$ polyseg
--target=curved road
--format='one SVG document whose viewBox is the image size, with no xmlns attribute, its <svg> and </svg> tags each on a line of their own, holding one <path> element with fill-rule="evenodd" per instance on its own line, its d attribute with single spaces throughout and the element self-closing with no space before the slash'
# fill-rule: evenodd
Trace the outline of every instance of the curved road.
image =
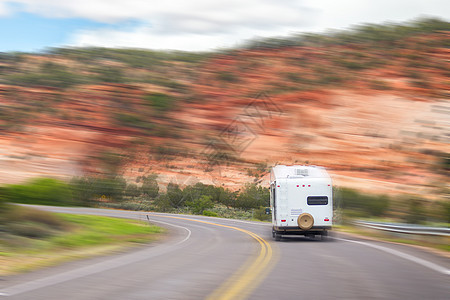
<svg viewBox="0 0 450 300">
<path fill-rule="evenodd" d="M 267 223 L 192 216 L 83 208 L 39 207 L 50 211 L 99 215 L 146 220 L 169 229 L 171 233 L 168 238 L 128 252 L 104 257 L 78 261 L 21 275 L 0 279 L 0 295 L 5 299 L 62 299 L 66 300 L 75 299 L 450 299 L 450 260 L 413 247 L 350 238 L 337 234 L 329 241 L 310 240 L 302 237 L 290 237 L 274 243 L 271 234 L 271 225 Z"/>
</svg>

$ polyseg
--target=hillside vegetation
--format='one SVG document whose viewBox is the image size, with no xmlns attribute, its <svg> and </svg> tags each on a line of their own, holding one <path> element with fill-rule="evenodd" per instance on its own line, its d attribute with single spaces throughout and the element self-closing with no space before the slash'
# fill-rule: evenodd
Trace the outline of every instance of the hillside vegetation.
<svg viewBox="0 0 450 300">
<path fill-rule="evenodd" d="M 449 46 L 450 23 L 444 20 L 422 19 L 404 24 L 365 24 L 350 30 L 330 32 L 325 34 L 300 34 L 287 37 L 253 40 L 236 49 L 202 53 L 132 49 L 82 48 L 51 49 L 42 53 L 1 53 L 0 58 L 0 130 L 1 159 L 0 183 L 17 183 L 31 177 L 41 176 L 67 179 L 89 175 L 106 181 L 118 174 L 124 178 L 123 187 L 131 183 L 141 188 L 143 179 L 154 173 L 159 174 L 158 183 L 164 191 L 170 183 L 186 186 L 199 182 L 224 186 L 235 192 L 247 183 L 264 184 L 268 173 L 258 171 L 258 164 L 292 163 L 324 165 L 330 170 L 340 185 L 367 189 L 379 193 L 415 193 L 431 199 L 446 200 L 448 176 L 448 123 L 444 122 L 449 110 L 448 100 L 450 87 Z"/>
</svg>

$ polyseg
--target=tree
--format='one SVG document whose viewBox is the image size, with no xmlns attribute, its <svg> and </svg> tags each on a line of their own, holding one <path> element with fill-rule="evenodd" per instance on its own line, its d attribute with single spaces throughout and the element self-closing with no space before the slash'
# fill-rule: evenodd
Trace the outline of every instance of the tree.
<svg viewBox="0 0 450 300">
<path fill-rule="evenodd" d="M 202 195 L 201 197 L 191 201 L 186 201 L 186 205 L 191 208 L 193 213 L 196 214 L 203 214 L 203 211 L 207 209 L 212 208 L 214 207 L 214 203 L 211 201 L 211 197 L 209 196 Z"/>
<path fill-rule="evenodd" d="M 158 184 L 156 180 L 158 176 L 157 174 L 152 174 L 146 177 L 143 177 L 143 183 L 141 188 L 141 192 L 149 197 L 154 198 L 158 196 L 159 194 L 159 188 Z"/>
<path fill-rule="evenodd" d="M 167 191 L 166 195 L 167 195 L 172 206 L 172 207 L 176 208 L 181 207 L 183 206 L 185 201 L 186 201 L 185 197 L 183 197 L 183 193 L 178 184 L 170 183 L 169 183 L 167 187 Z"/>
<path fill-rule="evenodd" d="M 255 184 L 246 184 L 243 190 L 239 194 L 235 203 L 235 206 L 240 208 L 247 209 L 263 207 L 269 206 L 269 202 L 270 196 L 268 188 L 264 188 Z"/>
<path fill-rule="evenodd" d="M 141 195 L 141 192 L 137 185 L 133 183 L 129 183 L 131 184 L 128 184 L 125 191 L 125 195 L 129 197 L 137 197 Z"/>
</svg>

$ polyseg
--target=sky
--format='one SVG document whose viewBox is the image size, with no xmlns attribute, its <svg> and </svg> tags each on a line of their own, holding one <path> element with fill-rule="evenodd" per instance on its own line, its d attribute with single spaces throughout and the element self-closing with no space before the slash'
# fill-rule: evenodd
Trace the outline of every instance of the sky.
<svg viewBox="0 0 450 300">
<path fill-rule="evenodd" d="M 205 51 L 223 48 L 236 47 L 253 38 L 283 36 L 304 32 L 324 32 L 331 29 L 347 29 L 359 24 L 368 23 L 404 22 L 423 17 L 436 17 L 450 22 L 450 0 L 226 0 L 86 0 L 0 0 L 0 52 L 14 51 L 31 52 L 42 51 L 52 47 L 82 47 L 86 46 L 183 50 L 192 51 Z"/>
</svg>

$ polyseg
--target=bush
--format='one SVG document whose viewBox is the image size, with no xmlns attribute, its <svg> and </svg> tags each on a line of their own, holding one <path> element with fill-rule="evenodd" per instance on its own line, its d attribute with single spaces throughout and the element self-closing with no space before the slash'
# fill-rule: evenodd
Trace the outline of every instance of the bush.
<svg viewBox="0 0 450 300">
<path fill-rule="evenodd" d="M 215 212 L 210 211 L 206 210 L 204 210 L 203 213 L 204 216 L 217 217 L 218 217 L 218 214 Z"/>
<path fill-rule="evenodd" d="M 64 66 L 59 64 L 53 63 L 47 63 L 42 66 L 41 71 L 36 73 L 16 74 L 8 76 L 7 79 L 13 84 L 21 85 L 26 86 L 32 85 L 47 86 L 58 88 L 66 88 L 83 82 L 83 78 L 76 74 L 71 72 Z"/>
<path fill-rule="evenodd" d="M 424 205 L 425 201 L 426 200 L 419 198 L 415 197 L 411 197 L 413 198 L 406 199 L 407 203 L 406 207 L 409 208 L 405 217 L 405 221 L 408 223 L 416 224 L 420 224 L 424 222 L 426 219 L 426 210 Z"/>
<path fill-rule="evenodd" d="M 368 213 L 374 216 L 383 216 L 389 207 L 389 204 L 390 200 L 387 196 L 383 195 L 379 196 L 371 196 L 367 197 L 367 203 L 365 208 Z"/>
<path fill-rule="evenodd" d="M 263 221 L 270 221 L 271 219 L 271 215 L 267 214 L 266 213 L 266 209 L 265 207 L 261 207 L 255 210 L 254 209 L 253 216 L 254 218 Z"/>
<path fill-rule="evenodd" d="M 88 206 L 92 206 L 96 201 L 98 197 L 98 193 L 94 190 L 96 185 L 94 181 L 96 179 L 89 177 L 73 177 L 69 184 L 71 189 L 74 202 L 80 205 Z"/>
<path fill-rule="evenodd" d="M 7 188 L 3 187 L 0 186 L 0 212 L 2 212 L 5 208 L 7 204 L 6 203 L 6 196 Z"/>
<path fill-rule="evenodd" d="M 388 196 L 382 195 L 371 195 L 363 194 L 355 190 L 347 188 L 341 188 L 337 190 L 336 189 L 334 205 L 336 209 L 336 207 L 342 207 L 347 215 L 351 215 L 363 217 L 374 216 L 380 216 L 384 215 L 389 207 L 390 200 Z"/>
<path fill-rule="evenodd" d="M 230 72 L 223 71 L 223 72 L 218 73 L 217 78 L 221 81 L 223 81 L 231 83 L 235 83 L 239 81 L 238 77 L 234 74 Z"/>
<path fill-rule="evenodd" d="M 156 180 L 158 176 L 157 174 L 152 174 L 146 177 L 143 177 L 143 183 L 141 189 L 142 194 L 144 194 L 151 198 L 156 198 L 159 194 L 159 188 L 158 184 Z"/>
<path fill-rule="evenodd" d="M 112 201 L 119 201 L 123 200 L 123 196 L 126 188 L 126 182 L 124 178 L 120 176 L 110 176 L 106 177 L 76 177 L 71 180 L 70 185 L 74 201 L 77 204 L 90 206 L 97 202 L 101 198 L 106 198 Z"/>
<path fill-rule="evenodd" d="M 102 67 L 104 68 L 99 68 L 95 71 L 98 73 L 97 79 L 102 82 L 115 83 L 123 83 L 124 79 L 122 69 L 115 67 Z"/>
<path fill-rule="evenodd" d="M 450 201 L 445 201 L 447 202 L 441 202 L 440 205 L 442 208 L 443 213 L 442 214 L 442 218 L 444 222 L 449 223 L 450 223 Z"/>
<path fill-rule="evenodd" d="M 234 205 L 236 201 L 237 196 L 237 192 L 232 192 L 229 190 L 222 187 L 217 188 L 219 191 L 219 196 L 217 200 L 217 202 L 222 204 L 228 207 L 230 207 Z"/>
<path fill-rule="evenodd" d="M 211 201 L 211 197 L 209 196 L 202 195 L 201 197 L 191 201 L 186 201 L 186 205 L 191 208 L 193 213 L 196 214 L 203 214 L 203 213 L 206 209 L 213 208 L 215 204 Z"/>
<path fill-rule="evenodd" d="M 173 207 L 168 195 L 166 194 L 162 194 L 164 195 L 161 195 L 155 199 L 155 204 L 158 208 L 159 210 L 163 212 L 170 211 Z"/>
<path fill-rule="evenodd" d="M 246 184 L 243 190 L 239 194 L 234 204 L 235 207 L 246 209 L 265 207 L 269 206 L 269 201 L 270 197 L 269 190 L 270 189 L 259 186 L 255 184 Z"/>
<path fill-rule="evenodd" d="M 144 99 L 146 100 L 148 104 L 154 108 L 157 112 L 166 112 L 174 108 L 175 100 L 176 99 L 171 96 L 166 94 L 160 93 L 151 93 L 153 94 L 146 95 Z"/>
<path fill-rule="evenodd" d="M 141 195 L 141 191 L 136 184 L 132 183 L 130 184 L 128 184 L 125 191 L 125 195 L 129 197 L 137 197 Z"/>
<path fill-rule="evenodd" d="M 60 205 L 64 206 L 73 204 L 71 189 L 69 185 L 59 180 L 47 178 L 37 178 L 25 184 L 18 184 L 5 186 L 3 189 L 3 197 L 4 201 L 29 204 L 52 205 Z"/>
<path fill-rule="evenodd" d="M 166 195 L 168 198 L 172 207 L 177 208 L 184 206 L 186 200 L 181 189 L 180 189 L 178 184 L 170 183 L 169 183 L 167 187 L 167 191 Z"/>
<path fill-rule="evenodd" d="M 42 238 L 47 237 L 53 235 L 55 231 L 46 225 L 33 222 L 25 222 L 21 223 L 13 223 L 9 224 L 8 229 L 9 232 L 15 235 L 17 235 L 32 238 Z"/>
<path fill-rule="evenodd" d="M 1 231 L 16 235 L 32 238 L 41 238 L 53 235 L 59 230 L 66 230 L 69 226 L 65 221 L 55 214 L 27 207 L 12 205 L 6 211 L 2 211 L 0 217 Z"/>
<path fill-rule="evenodd" d="M 446 172 L 450 172 L 450 154 L 448 153 L 444 153 L 438 158 L 439 160 L 438 166 L 442 171 Z"/>
<path fill-rule="evenodd" d="M 107 198 L 112 201 L 119 201 L 123 200 L 123 197 L 126 186 L 126 182 L 124 178 L 120 176 L 110 176 L 106 177 L 94 178 L 94 187 L 95 195 L 99 197 L 103 197 Z"/>
</svg>

